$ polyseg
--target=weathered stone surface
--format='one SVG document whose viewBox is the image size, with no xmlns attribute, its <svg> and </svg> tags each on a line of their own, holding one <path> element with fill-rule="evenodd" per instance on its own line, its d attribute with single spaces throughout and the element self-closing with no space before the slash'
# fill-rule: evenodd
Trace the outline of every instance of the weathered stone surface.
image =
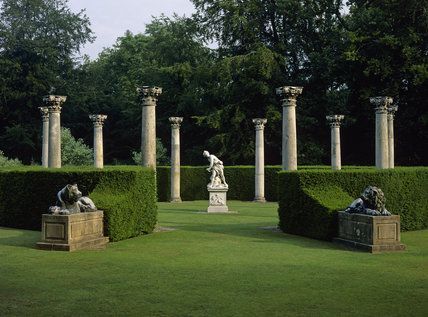
<svg viewBox="0 0 428 317">
<path fill-rule="evenodd" d="M 104 122 L 107 118 L 107 115 L 97 114 L 93 115 L 89 115 L 89 117 L 92 121 L 94 126 L 93 151 L 94 151 L 94 166 L 97 168 L 103 168 L 104 164 L 103 155 L 103 128 Z"/>
<path fill-rule="evenodd" d="M 338 213 L 339 230 L 338 237 L 334 239 L 334 241 L 342 244 L 374 253 L 384 251 L 400 251 L 405 249 L 405 245 L 400 242 L 400 215 L 384 216 L 375 216 L 359 214 L 351 214 L 342 211 Z"/>
<path fill-rule="evenodd" d="M 49 95 L 44 97 L 44 101 L 48 108 L 49 116 L 49 145 L 48 166 L 51 168 L 61 168 L 61 130 L 60 132 L 61 124 L 60 116 L 62 105 L 66 100 L 67 96 L 61 96 Z"/>
<path fill-rule="evenodd" d="M 136 89 L 140 95 L 142 103 L 142 138 L 141 142 L 142 166 L 156 168 L 156 105 L 158 96 L 162 94 L 162 88 L 158 87 L 152 87 L 144 86 L 141 88 Z"/>
<path fill-rule="evenodd" d="M 297 96 L 301 94 L 303 90 L 303 87 L 289 86 L 284 86 L 276 89 L 276 93 L 282 98 L 283 116 L 282 133 L 282 166 L 283 170 L 297 170 L 297 144 L 296 121 L 296 114 Z"/>
<path fill-rule="evenodd" d="M 395 166 L 395 158 L 394 137 L 394 120 L 395 114 L 398 110 L 398 106 L 394 105 L 388 108 L 387 121 L 388 119 L 388 150 L 389 168 L 394 168 Z"/>
<path fill-rule="evenodd" d="M 394 100 L 390 97 L 384 96 L 379 96 L 377 97 L 370 98 L 370 102 L 375 106 L 376 116 L 375 142 L 376 152 L 376 167 L 380 169 L 385 169 L 389 167 L 389 160 L 388 155 L 389 151 L 388 146 L 388 121 L 387 117 L 388 109 Z"/>
<path fill-rule="evenodd" d="M 261 118 L 256 118 L 252 120 L 255 125 L 256 134 L 255 155 L 255 193 L 254 202 L 266 202 L 265 195 L 265 175 L 264 171 L 265 167 L 264 160 L 264 129 L 266 122 L 267 124 L 267 119 Z"/>
<path fill-rule="evenodd" d="M 180 126 L 183 120 L 183 117 L 170 117 L 169 120 L 171 124 L 171 202 L 181 202 L 180 187 Z"/>
<path fill-rule="evenodd" d="M 49 111 L 48 107 L 39 107 L 40 112 L 42 116 L 43 131 L 42 138 L 42 166 L 46 168 L 48 167 L 49 157 Z"/>
<path fill-rule="evenodd" d="M 208 187 L 209 195 L 209 206 L 207 210 L 207 212 L 216 213 L 225 213 L 229 212 L 229 210 L 227 204 L 227 194 L 228 188 L 224 187 L 218 187 L 214 188 L 212 187 Z"/>
<path fill-rule="evenodd" d="M 79 213 L 67 215 L 58 215 L 44 214 L 42 217 L 42 237 L 41 241 L 37 243 L 37 248 L 45 250 L 70 251 L 85 249 L 104 249 L 109 239 L 103 236 L 103 211 L 98 210 L 98 211 L 87 213 Z"/>
<path fill-rule="evenodd" d="M 329 115 L 331 116 L 326 116 L 326 118 L 330 125 L 331 129 L 331 166 L 333 170 L 341 170 L 341 155 L 340 132 L 340 127 L 341 123 L 345 116 L 341 115 Z"/>
</svg>

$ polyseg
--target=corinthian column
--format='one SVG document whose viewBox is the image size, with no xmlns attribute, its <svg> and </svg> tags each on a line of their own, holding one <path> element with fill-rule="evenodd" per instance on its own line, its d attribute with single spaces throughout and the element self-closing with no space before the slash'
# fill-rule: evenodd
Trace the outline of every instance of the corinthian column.
<svg viewBox="0 0 428 317">
<path fill-rule="evenodd" d="M 265 196 L 265 192 L 264 187 L 265 183 L 264 166 L 264 128 L 266 123 L 268 119 L 256 118 L 252 120 L 255 125 L 256 134 L 255 153 L 255 195 L 254 202 L 266 202 Z"/>
<path fill-rule="evenodd" d="M 48 168 L 61 168 L 61 122 L 60 117 L 62 105 L 66 100 L 67 96 L 61 96 L 49 95 L 44 98 L 44 100 L 48 107 L 49 117 L 49 143 Z"/>
<path fill-rule="evenodd" d="M 392 104 L 393 100 L 391 97 L 381 96 L 377 97 L 370 98 L 370 102 L 375 106 L 376 116 L 375 146 L 376 148 L 376 167 L 380 169 L 385 169 L 389 167 L 388 148 L 388 126 L 387 117 L 388 107 Z"/>
<path fill-rule="evenodd" d="M 388 123 L 388 152 L 389 164 L 389 168 L 394 168 L 395 166 L 395 159 L 394 138 L 394 118 L 395 114 L 398 110 L 398 106 L 395 105 L 388 108 L 388 113 L 387 117 Z"/>
<path fill-rule="evenodd" d="M 330 125 L 331 129 L 331 166 L 333 170 L 341 170 L 341 155 L 340 132 L 340 127 L 341 123 L 345 116 L 341 115 L 329 115 L 331 116 L 326 116 L 326 118 Z"/>
<path fill-rule="evenodd" d="M 153 87 L 143 86 L 142 88 L 138 88 L 142 103 L 142 138 L 141 142 L 142 166 L 156 168 L 156 108 L 157 98 L 162 92 L 162 88 L 158 87 Z"/>
<path fill-rule="evenodd" d="M 181 117 L 170 117 L 169 120 L 171 124 L 171 202 L 181 202 L 180 191 L 180 125 L 184 119 Z"/>
<path fill-rule="evenodd" d="M 42 117 L 43 128 L 42 141 L 42 166 L 46 168 L 48 167 L 49 155 L 49 112 L 48 107 L 39 107 Z"/>
<path fill-rule="evenodd" d="M 107 118 L 107 115 L 97 114 L 95 115 L 89 115 L 89 117 L 92 121 L 94 126 L 93 151 L 94 151 L 94 166 L 97 168 L 103 168 L 104 164 L 103 155 L 103 128 L 104 122 Z"/>
<path fill-rule="evenodd" d="M 297 96 L 302 93 L 303 87 L 285 86 L 276 89 L 276 93 L 282 98 L 283 115 L 282 134 L 282 170 L 290 170 L 292 171 L 297 170 L 297 144 L 296 121 L 296 114 Z"/>
</svg>

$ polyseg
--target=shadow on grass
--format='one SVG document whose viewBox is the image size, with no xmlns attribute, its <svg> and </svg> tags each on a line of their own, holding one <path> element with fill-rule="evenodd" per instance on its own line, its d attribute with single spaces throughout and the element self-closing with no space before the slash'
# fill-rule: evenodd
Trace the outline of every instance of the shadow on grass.
<svg viewBox="0 0 428 317">
<path fill-rule="evenodd" d="M 168 226 L 172 226 L 183 231 L 199 232 L 229 235 L 247 238 L 253 238 L 252 242 L 259 243 L 272 243 L 287 244 L 307 249 L 344 249 L 328 241 L 322 241 L 289 234 L 274 230 L 266 230 L 264 227 L 273 225 L 270 223 L 265 223 L 249 224 L 245 223 L 237 224 L 191 224 L 169 221 L 168 222 Z"/>
<path fill-rule="evenodd" d="M 0 227 L 1 234 L 0 235 L 0 246 L 7 246 L 36 249 L 36 244 L 40 239 L 40 232 L 36 231 L 31 231 L 27 230 L 10 228 Z"/>
</svg>

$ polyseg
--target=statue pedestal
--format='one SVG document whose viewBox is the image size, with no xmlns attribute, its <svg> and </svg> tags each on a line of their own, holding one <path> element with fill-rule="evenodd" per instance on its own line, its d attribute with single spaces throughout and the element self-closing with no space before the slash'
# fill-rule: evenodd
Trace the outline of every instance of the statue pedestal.
<svg viewBox="0 0 428 317">
<path fill-rule="evenodd" d="M 362 214 L 354 214 L 341 211 L 338 212 L 339 232 L 339 237 L 333 239 L 335 242 L 374 253 L 385 251 L 398 251 L 405 250 L 405 245 L 400 242 L 400 215 L 384 216 L 374 216 Z"/>
<path fill-rule="evenodd" d="M 110 238 L 103 236 L 103 211 L 98 210 L 94 212 L 80 213 L 65 215 L 42 214 L 42 241 L 37 243 L 37 248 L 45 250 L 72 251 L 86 249 L 104 249 Z"/>
<path fill-rule="evenodd" d="M 225 213 L 229 212 L 229 210 L 227 204 L 227 195 L 228 187 L 221 186 L 217 187 L 213 187 L 207 186 L 207 188 L 209 192 L 209 206 L 207 210 L 208 213 Z"/>
</svg>

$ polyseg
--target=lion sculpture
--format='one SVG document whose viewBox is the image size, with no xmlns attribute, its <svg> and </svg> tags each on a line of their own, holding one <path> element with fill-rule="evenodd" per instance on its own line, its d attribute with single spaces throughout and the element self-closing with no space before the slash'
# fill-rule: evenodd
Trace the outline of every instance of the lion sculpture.
<svg viewBox="0 0 428 317">
<path fill-rule="evenodd" d="M 76 184 L 68 184 L 62 189 L 57 193 L 57 199 L 56 206 L 49 207 L 49 212 L 53 214 L 71 214 L 83 212 L 90 212 L 98 210 L 92 200 L 88 197 L 82 196 L 82 194 L 79 190 Z"/>
<path fill-rule="evenodd" d="M 344 212 L 353 213 L 364 214 L 378 216 L 390 216 L 391 214 L 385 207 L 386 198 L 385 198 L 384 194 L 380 188 L 373 186 L 368 186 L 363 192 L 360 197 L 353 201 L 351 205 Z"/>
</svg>

